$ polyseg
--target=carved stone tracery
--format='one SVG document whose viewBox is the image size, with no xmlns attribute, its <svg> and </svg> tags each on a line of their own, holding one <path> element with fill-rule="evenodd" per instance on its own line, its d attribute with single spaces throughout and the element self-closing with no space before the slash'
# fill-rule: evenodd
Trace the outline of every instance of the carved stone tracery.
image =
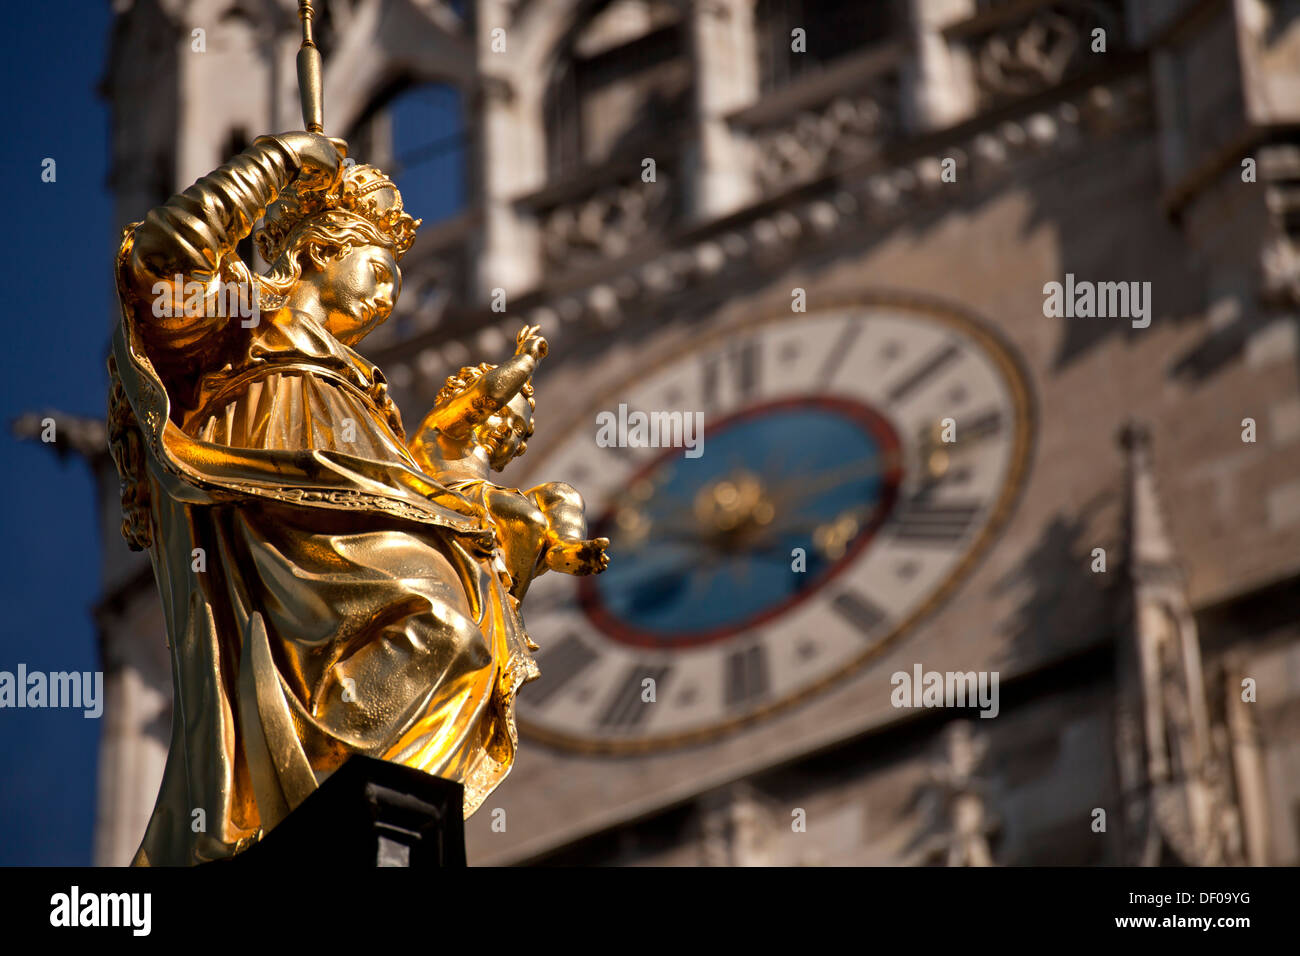
<svg viewBox="0 0 1300 956">
<path fill-rule="evenodd" d="M 838 96 L 813 109 L 802 111 L 783 124 L 756 130 L 752 136 L 757 147 L 756 175 L 762 189 L 770 191 L 815 178 L 844 163 L 861 160 L 877 152 L 883 144 L 896 136 L 898 131 L 896 104 L 898 100 L 897 78 L 891 75 L 882 78 L 861 93 Z"/>
<path fill-rule="evenodd" d="M 654 182 L 644 183 L 639 176 L 597 190 L 579 199 L 556 206 L 541 216 L 543 248 L 548 264 L 572 266 L 620 257 L 627 254 L 642 240 L 665 228 L 672 216 L 673 180 L 659 167 Z"/>
<path fill-rule="evenodd" d="M 1107 52 L 1124 46 L 1123 20 L 1118 5 L 1110 0 L 1073 0 L 1043 6 L 1024 18 L 997 26 L 991 31 L 976 35 L 971 45 L 981 105 L 985 108 L 1004 100 L 1034 94 L 1056 85 L 1071 76 L 1086 71 L 1096 28 L 1105 30 Z"/>
</svg>

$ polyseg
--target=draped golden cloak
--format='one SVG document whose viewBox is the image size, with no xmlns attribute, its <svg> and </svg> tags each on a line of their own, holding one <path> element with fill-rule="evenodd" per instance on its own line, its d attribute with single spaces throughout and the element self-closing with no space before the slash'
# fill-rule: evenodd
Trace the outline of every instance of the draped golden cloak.
<svg viewBox="0 0 1300 956">
<path fill-rule="evenodd" d="M 426 473 L 402 444 L 401 425 L 378 370 L 302 313 L 263 314 L 259 327 L 198 329 L 153 321 L 150 291 L 129 266 L 135 227 L 130 227 L 120 248 L 117 275 L 123 318 L 113 342 L 110 442 L 123 479 L 124 533 L 150 553 L 163 605 L 173 664 L 174 700 L 171 747 L 155 809 L 135 861 L 139 864 L 189 864 L 231 856 L 277 823 L 353 752 L 403 763 L 463 783 L 468 817 L 510 770 L 517 742 L 512 702 L 519 685 L 539 675 L 491 528 L 471 502 Z M 192 373 L 160 372 L 155 363 L 181 333 Z M 175 404 L 168 388 L 185 393 L 184 407 Z"/>
</svg>

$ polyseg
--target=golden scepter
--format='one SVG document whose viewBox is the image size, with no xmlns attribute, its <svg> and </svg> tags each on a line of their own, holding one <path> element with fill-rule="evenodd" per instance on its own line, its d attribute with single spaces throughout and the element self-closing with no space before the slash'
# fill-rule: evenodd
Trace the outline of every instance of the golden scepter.
<svg viewBox="0 0 1300 956">
<path fill-rule="evenodd" d="M 312 27 L 314 12 L 311 0 L 299 0 L 298 14 L 302 27 L 303 38 L 296 61 L 302 112 L 305 128 L 308 132 L 323 133 L 323 101 L 322 58 L 313 38 Z"/>
</svg>

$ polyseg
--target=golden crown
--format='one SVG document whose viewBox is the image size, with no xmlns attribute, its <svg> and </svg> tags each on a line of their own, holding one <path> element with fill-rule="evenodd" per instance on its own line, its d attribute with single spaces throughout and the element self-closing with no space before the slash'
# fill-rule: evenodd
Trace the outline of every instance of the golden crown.
<svg viewBox="0 0 1300 956">
<path fill-rule="evenodd" d="M 262 228 L 256 236 L 259 251 L 268 262 L 275 262 L 288 246 L 289 239 L 299 225 L 318 216 L 327 215 L 332 219 L 349 216 L 366 221 L 392 249 L 394 257 L 400 260 L 411 246 L 421 221 L 404 212 L 400 192 L 394 183 L 378 168 L 364 164 L 353 164 L 346 167 L 337 188 L 328 192 L 316 191 L 300 191 L 296 184 L 289 187 L 266 209 Z"/>
</svg>

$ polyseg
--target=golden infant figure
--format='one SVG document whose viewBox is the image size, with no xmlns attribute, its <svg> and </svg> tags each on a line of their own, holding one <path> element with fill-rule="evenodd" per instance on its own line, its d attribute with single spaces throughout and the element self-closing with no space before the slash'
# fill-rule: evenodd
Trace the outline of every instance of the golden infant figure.
<svg viewBox="0 0 1300 956">
<path fill-rule="evenodd" d="M 517 336 L 516 355 L 498 367 L 487 363 L 463 368 L 449 377 L 410 443 L 410 452 L 428 474 L 438 475 L 447 487 L 477 502 L 497 530 L 500 550 L 512 580 L 511 594 L 521 600 L 532 578 L 548 569 L 579 575 L 598 573 L 608 567 L 608 538 L 587 539 L 583 500 L 574 487 L 562 482 L 546 482 L 524 492 L 487 481 L 489 470 L 499 472 L 525 452 L 533 430 L 534 397 L 530 378 L 548 347 L 537 326 L 525 326 Z"/>
</svg>

